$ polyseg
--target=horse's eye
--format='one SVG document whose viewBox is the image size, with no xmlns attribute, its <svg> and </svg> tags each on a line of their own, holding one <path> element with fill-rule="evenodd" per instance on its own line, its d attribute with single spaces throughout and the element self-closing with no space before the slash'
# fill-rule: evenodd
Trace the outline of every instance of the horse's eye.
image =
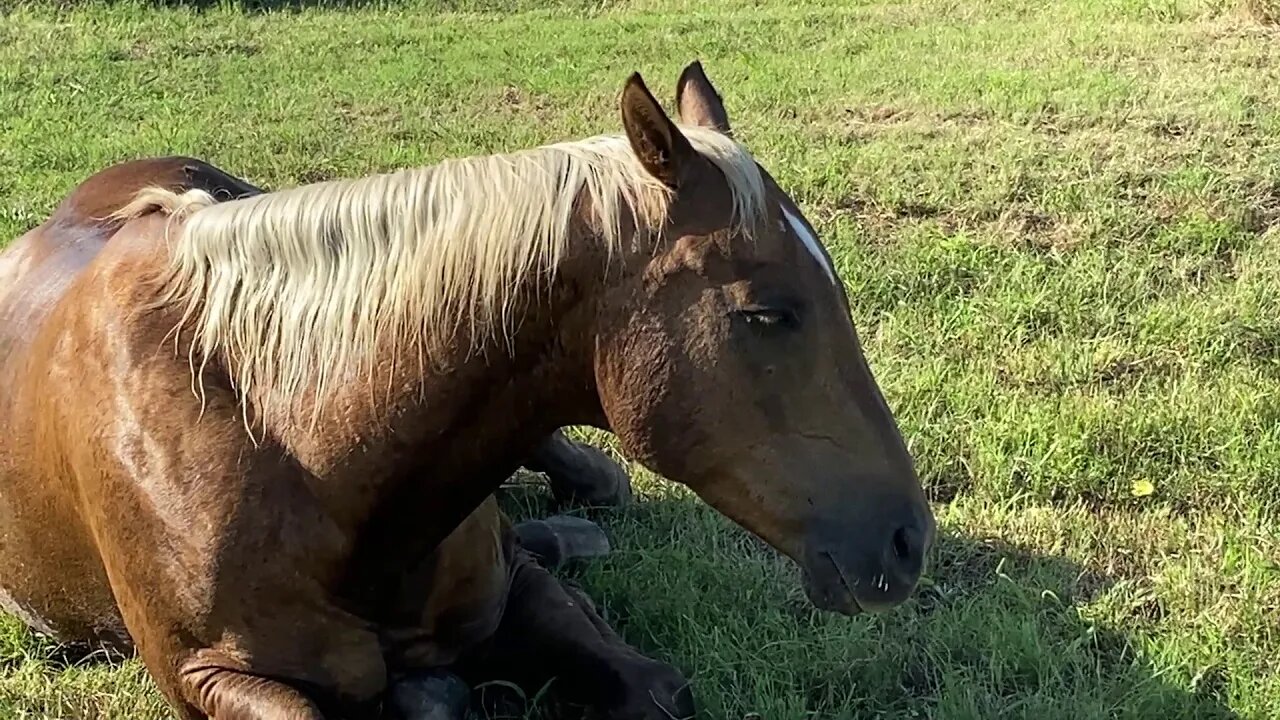
<svg viewBox="0 0 1280 720">
<path fill-rule="evenodd" d="M 781 306 L 751 306 L 742 308 L 739 312 L 748 324 L 765 329 L 795 329 L 799 327 L 800 320 L 797 312 L 793 309 Z"/>
</svg>

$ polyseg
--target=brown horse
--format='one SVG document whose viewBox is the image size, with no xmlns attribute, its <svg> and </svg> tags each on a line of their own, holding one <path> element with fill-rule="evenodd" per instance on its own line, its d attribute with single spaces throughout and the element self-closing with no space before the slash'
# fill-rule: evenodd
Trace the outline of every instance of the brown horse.
<svg viewBox="0 0 1280 720">
<path fill-rule="evenodd" d="M 552 677 L 608 718 L 666 718 L 692 712 L 679 673 L 630 649 L 578 598 L 530 560 L 492 502 L 492 492 L 559 427 L 583 423 L 613 430 L 628 456 L 677 481 L 799 563 L 815 605 L 847 613 L 887 609 L 910 596 L 935 528 L 905 444 L 863 358 L 842 286 L 802 212 L 730 133 L 721 99 L 696 63 L 681 75 L 677 97 L 682 126 L 671 121 L 636 74 L 620 100 L 624 134 L 265 194 L 201 162 L 165 160 L 119 165 L 86 181 L 40 226 L 0 256 L 0 581 L 6 606 L 55 636 L 135 646 L 160 688 L 184 717 L 304 718 L 371 713 L 395 677 L 444 667 L 538 683 Z"/>
</svg>

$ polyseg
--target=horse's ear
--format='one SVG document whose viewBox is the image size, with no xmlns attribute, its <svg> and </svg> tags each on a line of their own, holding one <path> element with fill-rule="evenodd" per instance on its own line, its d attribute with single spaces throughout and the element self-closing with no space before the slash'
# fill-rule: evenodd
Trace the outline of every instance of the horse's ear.
<svg viewBox="0 0 1280 720">
<path fill-rule="evenodd" d="M 663 110 L 645 84 L 639 73 L 633 73 L 624 87 L 621 102 L 621 115 L 626 134 L 637 157 L 646 170 L 669 187 L 674 188 L 678 185 L 683 168 L 696 154 L 692 146 Z"/>
<path fill-rule="evenodd" d="M 721 97 L 712 84 L 699 61 L 695 61 L 684 69 L 677 83 L 677 104 L 680 120 L 686 124 L 712 128 L 726 134 L 731 134 L 730 123 Z"/>
</svg>

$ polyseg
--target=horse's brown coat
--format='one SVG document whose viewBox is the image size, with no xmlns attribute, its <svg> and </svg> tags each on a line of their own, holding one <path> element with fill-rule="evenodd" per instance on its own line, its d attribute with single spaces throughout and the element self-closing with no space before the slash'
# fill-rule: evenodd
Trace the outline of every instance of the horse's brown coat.
<svg viewBox="0 0 1280 720">
<path fill-rule="evenodd" d="M 205 367 L 203 405 L 193 394 L 186 336 L 169 336 L 179 319 L 174 308 L 156 305 L 156 284 L 165 267 L 167 217 L 152 213 L 123 224 L 105 219 L 144 184 L 202 188 L 227 196 L 256 189 L 198 161 L 167 158 L 120 165 L 85 181 L 45 223 L 0 255 L 0 576 L 7 606 L 62 638 L 134 643 L 163 692 L 189 717 L 320 718 L 320 702 L 357 709 L 381 696 L 390 673 L 450 662 L 483 641 L 490 656 L 538 658 L 533 646 L 546 648 L 548 668 L 590 675 L 612 717 L 666 717 L 651 708 L 653 689 L 677 685 L 668 669 L 638 657 L 581 609 L 562 617 L 564 591 L 514 548 L 487 496 L 554 428 L 575 423 L 613 428 L 632 457 L 679 481 L 804 565 L 815 603 L 845 612 L 886 607 L 908 596 L 934 528 L 903 442 L 861 356 L 842 288 L 833 286 L 782 221 L 781 208 L 799 209 L 769 180 L 774 212 L 751 242 L 732 234 L 728 189 L 713 167 L 698 158 L 636 77 L 623 91 L 623 124 L 643 165 L 675 189 L 663 245 L 618 257 L 609 275 L 598 271 L 607 260 L 591 242 L 585 205 L 577 243 L 541 302 L 526 297 L 524 322 L 511 342 L 467 362 L 460 349 L 447 374 L 433 374 L 387 357 L 367 381 L 389 391 L 387 403 L 369 403 L 369 385 L 356 380 L 321 411 L 316 427 L 279 407 L 253 407 L 266 432 L 250 437 L 225 367 Z M 695 66 L 680 79 L 684 121 L 728 129 L 719 97 Z"/>
</svg>

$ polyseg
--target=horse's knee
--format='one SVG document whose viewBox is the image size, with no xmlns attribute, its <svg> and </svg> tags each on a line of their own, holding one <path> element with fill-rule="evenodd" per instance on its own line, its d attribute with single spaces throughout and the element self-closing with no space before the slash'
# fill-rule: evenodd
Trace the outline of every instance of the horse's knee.
<svg viewBox="0 0 1280 720">
<path fill-rule="evenodd" d="M 199 713 L 211 718 L 234 718 L 238 720 L 323 720 L 323 715 L 316 704 L 297 690 L 277 681 L 215 665 L 199 664 L 184 669 L 179 680 L 182 698 Z"/>
<path fill-rule="evenodd" d="M 387 686 L 387 670 L 375 641 L 309 657 L 301 650 L 298 657 L 290 657 L 288 649 L 268 660 L 259 654 L 248 664 L 219 650 L 202 649 L 180 666 L 177 675 L 179 694 L 184 701 L 211 718 L 234 718 L 238 720 L 319 720 L 331 714 L 364 716 L 379 701 Z"/>
</svg>

